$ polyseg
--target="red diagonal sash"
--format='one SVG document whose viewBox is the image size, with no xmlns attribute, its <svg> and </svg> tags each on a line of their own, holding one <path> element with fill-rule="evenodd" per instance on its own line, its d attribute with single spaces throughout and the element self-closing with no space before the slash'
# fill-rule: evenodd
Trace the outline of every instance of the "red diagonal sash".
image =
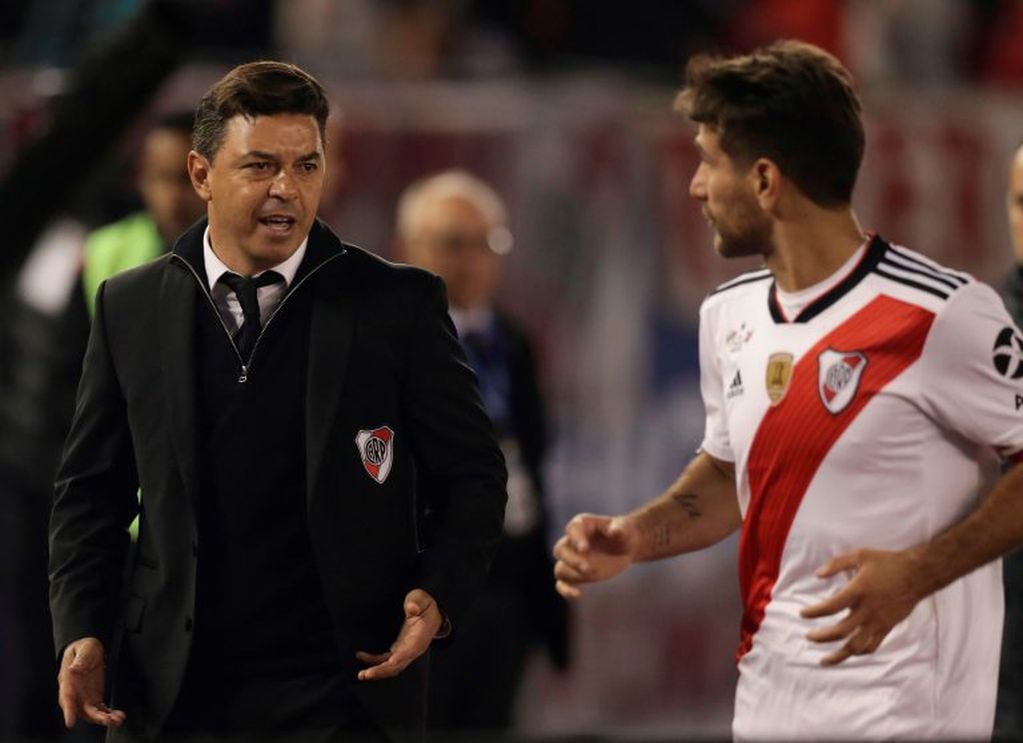
<svg viewBox="0 0 1023 743">
<path fill-rule="evenodd" d="M 921 307 L 881 295 L 816 343 L 795 365 L 787 394 L 777 406 L 769 408 L 759 426 L 750 451 L 748 470 L 751 495 L 740 538 L 739 553 L 740 584 L 744 607 L 738 659 L 750 649 L 778 576 L 782 553 L 792 523 L 807 488 L 831 448 L 872 397 L 919 358 L 935 315 Z M 863 352 L 868 361 L 853 400 L 840 412 L 834 415 L 825 408 L 818 391 L 818 355 L 828 347 L 843 352 Z M 799 446 L 790 445 L 794 437 L 799 437 Z"/>
</svg>

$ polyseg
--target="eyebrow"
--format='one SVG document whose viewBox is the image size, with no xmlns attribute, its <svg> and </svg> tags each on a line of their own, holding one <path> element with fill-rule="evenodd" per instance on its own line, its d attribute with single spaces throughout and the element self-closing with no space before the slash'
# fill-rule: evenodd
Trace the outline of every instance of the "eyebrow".
<svg viewBox="0 0 1023 743">
<path fill-rule="evenodd" d="M 273 153 L 255 150 L 243 154 L 241 159 L 260 159 L 277 161 L 279 157 Z M 296 162 L 304 162 L 322 159 L 321 153 L 314 151 L 297 158 Z"/>
</svg>

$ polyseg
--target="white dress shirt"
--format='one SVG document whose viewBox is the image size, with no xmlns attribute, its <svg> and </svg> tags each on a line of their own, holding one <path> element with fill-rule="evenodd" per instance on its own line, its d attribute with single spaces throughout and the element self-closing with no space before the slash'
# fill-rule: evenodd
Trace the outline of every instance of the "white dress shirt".
<svg viewBox="0 0 1023 743">
<path fill-rule="evenodd" d="M 490 329 L 494 315 L 492 307 L 486 306 L 467 310 L 450 306 L 449 313 L 460 339 L 464 339 L 467 333 L 475 333 L 486 334 Z"/>
<path fill-rule="evenodd" d="M 238 330 L 244 321 L 244 317 L 240 302 L 234 291 L 219 280 L 222 275 L 231 271 L 216 255 L 211 244 L 209 227 L 204 232 L 204 265 L 212 297 L 217 308 L 225 324 L 232 333 Z M 288 259 L 270 269 L 280 274 L 284 281 L 257 288 L 257 299 L 260 310 L 260 323 L 265 324 L 284 296 L 292 283 L 306 251 L 308 238 L 306 238 Z M 261 272 L 253 276 L 260 275 L 265 272 Z"/>
</svg>

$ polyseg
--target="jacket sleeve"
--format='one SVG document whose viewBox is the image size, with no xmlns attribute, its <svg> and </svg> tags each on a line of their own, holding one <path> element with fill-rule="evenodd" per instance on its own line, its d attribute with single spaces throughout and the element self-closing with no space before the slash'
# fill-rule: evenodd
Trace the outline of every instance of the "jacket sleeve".
<svg viewBox="0 0 1023 743">
<path fill-rule="evenodd" d="M 97 636 L 108 648 L 113 630 L 129 541 L 128 528 L 138 510 L 137 491 L 138 483 L 125 403 L 109 351 L 102 285 L 97 296 L 97 314 L 90 333 L 75 411 L 57 478 L 49 534 L 50 556 L 50 598 L 55 646 L 59 657 L 66 645 L 83 636 Z"/>
<path fill-rule="evenodd" d="M 434 276 L 424 304 L 415 322 L 404 386 L 404 405 L 412 434 L 412 444 L 421 480 L 431 483 L 420 491 L 427 497 L 424 548 L 420 556 L 417 587 L 429 591 L 443 611 L 454 623 L 482 587 L 501 538 L 506 497 L 506 473 L 504 460 L 478 390 L 477 379 L 467 363 L 448 313 L 443 283 Z"/>
</svg>

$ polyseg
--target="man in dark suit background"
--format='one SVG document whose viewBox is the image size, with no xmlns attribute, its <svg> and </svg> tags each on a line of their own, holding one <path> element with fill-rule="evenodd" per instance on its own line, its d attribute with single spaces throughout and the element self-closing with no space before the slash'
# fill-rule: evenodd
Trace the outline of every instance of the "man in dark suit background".
<svg viewBox="0 0 1023 743">
<path fill-rule="evenodd" d="M 210 89 L 199 104 L 188 172 L 209 213 L 179 239 L 172 253 L 101 285 L 77 405 L 58 481 L 51 523 L 51 602 L 56 646 L 61 657 L 60 702 L 68 726 L 80 718 L 110 727 L 112 740 L 145 740 L 161 735 L 293 736 L 297 740 L 396 737 L 423 729 L 427 647 L 458 622 L 483 580 L 501 534 L 505 480 L 502 456 L 450 322 L 441 281 L 417 269 L 393 266 L 339 240 L 314 217 L 323 186 L 327 102 L 320 84 L 295 66 L 263 61 L 237 67 Z M 127 527 L 138 512 L 140 535 L 126 581 Z M 111 708 L 104 703 L 105 664 L 113 671 Z"/>
<path fill-rule="evenodd" d="M 431 659 L 428 724 L 435 731 L 506 731 L 512 726 L 515 700 L 531 647 L 544 644 L 553 663 L 563 669 L 568 663 L 567 613 L 565 603 L 546 579 L 553 567 L 546 535 L 547 518 L 542 471 L 547 442 L 545 415 L 532 347 L 524 331 L 494 305 L 503 257 L 513 246 L 504 202 L 490 185 L 465 171 L 453 170 L 426 177 L 408 187 L 398 202 L 397 247 L 404 260 L 432 271 L 445 280 L 450 301 L 450 312 L 471 366 L 476 371 L 485 405 L 496 428 L 508 468 L 508 498 L 503 541 L 484 591 L 460 623 L 459 642 L 436 650 Z"/>
</svg>

